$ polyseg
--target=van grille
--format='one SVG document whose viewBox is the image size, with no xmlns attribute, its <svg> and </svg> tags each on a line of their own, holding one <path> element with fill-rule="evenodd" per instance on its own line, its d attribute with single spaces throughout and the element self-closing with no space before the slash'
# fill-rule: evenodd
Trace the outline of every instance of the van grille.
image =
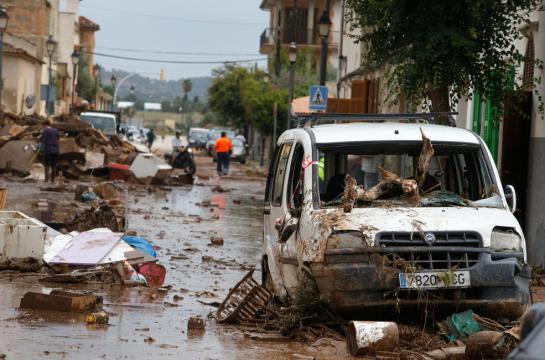
<svg viewBox="0 0 545 360">
<path fill-rule="evenodd" d="M 474 232 L 431 232 L 435 237 L 435 241 L 431 243 L 426 242 L 418 232 L 382 232 L 377 235 L 377 245 L 383 249 L 385 265 L 403 270 L 409 266 L 413 267 L 417 270 L 428 270 L 467 269 L 478 263 L 482 245 L 482 240 L 479 234 Z"/>
</svg>

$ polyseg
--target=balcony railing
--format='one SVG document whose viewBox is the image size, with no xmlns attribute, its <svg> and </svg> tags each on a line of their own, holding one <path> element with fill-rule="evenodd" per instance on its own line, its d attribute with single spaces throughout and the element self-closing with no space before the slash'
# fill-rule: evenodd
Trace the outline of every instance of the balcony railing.
<svg viewBox="0 0 545 360">
<path fill-rule="evenodd" d="M 318 33 L 318 29 L 316 27 L 314 30 L 298 31 L 292 31 L 280 30 L 280 34 L 281 44 L 290 44 L 292 41 L 299 45 L 321 45 L 321 39 Z M 266 28 L 262 33 L 260 37 L 260 49 L 267 45 L 275 45 L 275 36 L 276 28 Z M 338 46 L 338 41 L 339 31 L 330 31 L 329 42 L 329 46 Z"/>
</svg>

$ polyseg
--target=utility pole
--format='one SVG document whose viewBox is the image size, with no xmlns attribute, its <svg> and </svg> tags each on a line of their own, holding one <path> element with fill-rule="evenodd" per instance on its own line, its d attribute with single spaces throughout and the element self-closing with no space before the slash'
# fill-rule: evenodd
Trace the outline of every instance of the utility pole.
<svg viewBox="0 0 545 360">
<path fill-rule="evenodd" d="M 275 51 L 275 76 L 278 80 L 279 79 L 281 74 L 281 24 L 281 16 L 279 11 L 277 21 L 277 25 L 275 31 L 276 50 Z"/>
</svg>

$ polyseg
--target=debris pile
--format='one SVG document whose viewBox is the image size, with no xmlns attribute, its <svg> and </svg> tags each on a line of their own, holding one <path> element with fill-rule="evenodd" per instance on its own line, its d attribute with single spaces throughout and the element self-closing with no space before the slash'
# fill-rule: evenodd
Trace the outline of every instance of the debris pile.
<svg viewBox="0 0 545 360">
<path fill-rule="evenodd" d="M 130 142 L 117 135 L 107 136 L 101 131 L 92 127 L 74 114 L 56 116 L 52 126 L 59 131 L 59 153 L 57 161 L 57 169 L 65 178 L 77 180 L 85 175 L 102 176 L 109 174 L 111 179 L 133 180 L 147 184 L 153 182 L 164 182 L 169 176 L 172 168 L 162 160 L 149 153 L 147 147 Z M 42 131 L 42 124 L 46 119 L 39 116 L 19 116 L 12 114 L 6 114 L 4 124 L 0 129 L 0 170 L 26 175 L 32 174 L 31 179 L 39 179 L 40 168 L 33 168 L 33 163 L 38 162 L 41 156 L 40 149 L 40 139 Z"/>
<path fill-rule="evenodd" d="M 97 282 L 116 283 L 128 285 L 142 285 L 154 287 L 160 287 L 164 283 L 166 271 L 163 266 L 156 264 L 156 254 L 151 245 L 145 239 L 134 236 L 128 236 L 105 229 L 100 228 L 80 233 L 75 231 L 68 234 L 62 234 L 52 238 L 47 243 L 43 260 L 55 273 L 40 280 L 44 282 L 74 283 L 91 282 Z"/>
<path fill-rule="evenodd" d="M 314 344 L 327 339 L 345 341 L 348 353 L 353 356 L 373 356 L 378 359 L 433 360 L 466 359 L 494 359 L 505 358 L 520 342 L 518 321 L 503 325 L 491 319 L 479 316 L 470 310 L 454 314 L 437 323 L 433 330 L 428 326 L 399 324 L 391 321 L 348 321 L 336 314 L 329 308 L 327 299 L 312 293 L 311 289 L 300 289 L 302 299 L 286 307 L 272 301 L 272 294 L 253 279 L 251 271 L 238 283 L 232 289 L 217 310 L 215 317 L 217 322 L 224 324 L 232 323 L 254 327 L 261 335 L 249 335 L 250 339 L 258 340 L 279 333 L 284 341 L 292 339 L 310 344 Z"/>
</svg>

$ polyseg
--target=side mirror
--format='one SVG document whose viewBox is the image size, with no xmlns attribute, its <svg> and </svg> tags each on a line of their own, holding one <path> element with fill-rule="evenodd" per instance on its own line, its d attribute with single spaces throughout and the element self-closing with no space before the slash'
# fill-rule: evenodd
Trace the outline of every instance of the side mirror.
<svg viewBox="0 0 545 360">
<path fill-rule="evenodd" d="M 511 212 L 513 213 L 516 211 L 517 203 L 517 197 L 515 189 L 512 185 L 506 185 L 504 192 L 508 206 Z"/>
<path fill-rule="evenodd" d="M 298 227 L 299 219 L 294 217 L 291 217 L 286 223 L 283 229 L 282 230 L 279 240 L 281 243 L 285 243 L 297 229 Z"/>
</svg>

